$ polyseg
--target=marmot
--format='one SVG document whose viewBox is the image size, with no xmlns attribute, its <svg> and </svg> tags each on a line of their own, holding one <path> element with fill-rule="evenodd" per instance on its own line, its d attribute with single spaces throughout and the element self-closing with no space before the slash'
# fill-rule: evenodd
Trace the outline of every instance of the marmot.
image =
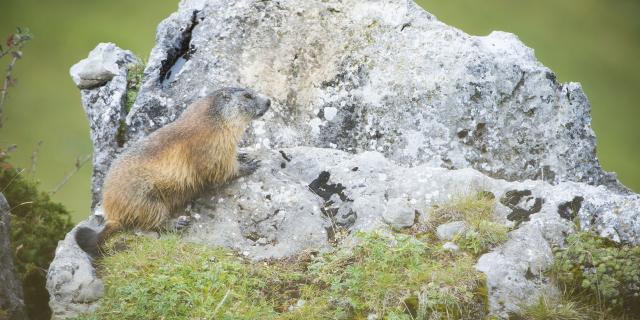
<svg viewBox="0 0 640 320">
<path fill-rule="evenodd" d="M 233 178 L 251 173 L 258 167 L 258 162 L 237 154 L 237 144 L 251 120 L 261 117 L 270 108 L 270 100 L 248 89 L 234 88 L 223 88 L 190 105 L 177 120 L 159 129 L 148 136 L 130 145 L 112 164 L 108 171 L 103 185 L 102 200 L 104 215 L 104 228 L 98 232 L 86 226 L 77 230 L 75 237 L 78 244 L 83 250 L 93 256 L 98 256 L 100 246 L 109 234 L 123 228 L 138 228 L 148 230 L 156 230 L 164 226 L 171 214 L 183 207 L 207 186 L 221 184 Z M 189 223 L 181 222 L 182 227 Z"/>
</svg>

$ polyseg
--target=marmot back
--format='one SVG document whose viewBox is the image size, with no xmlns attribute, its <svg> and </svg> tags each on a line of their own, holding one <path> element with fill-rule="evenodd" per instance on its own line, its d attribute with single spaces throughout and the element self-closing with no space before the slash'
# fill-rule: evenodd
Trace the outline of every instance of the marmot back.
<svg viewBox="0 0 640 320">
<path fill-rule="evenodd" d="M 257 167 L 257 162 L 237 155 L 237 145 L 250 121 L 263 115 L 270 108 L 270 100 L 247 89 L 233 88 L 224 88 L 190 105 L 177 120 L 159 129 L 145 138 L 132 144 L 112 163 L 104 182 L 102 203 L 104 214 L 105 228 L 99 233 L 88 227 L 80 228 L 76 233 L 76 240 L 81 248 L 94 256 L 98 254 L 99 246 L 109 234 L 122 228 L 139 228 L 149 230 L 156 230 L 162 227 L 173 213 L 180 209 L 207 186 L 221 184 L 235 177 L 253 172 Z"/>
</svg>

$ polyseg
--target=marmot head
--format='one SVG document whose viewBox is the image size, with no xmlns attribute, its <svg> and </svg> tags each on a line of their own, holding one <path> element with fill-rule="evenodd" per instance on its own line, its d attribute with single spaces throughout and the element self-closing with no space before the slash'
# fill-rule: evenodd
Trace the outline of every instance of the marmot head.
<svg viewBox="0 0 640 320">
<path fill-rule="evenodd" d="M 239 121 L 247 123 L 254 119 L 261 117 L 269 108 L 271 103 L 269 99 L 249 89 L 229 87 L 216 90 L 209 95 L 210 101 L 208 113 L 216 119 L 220 119 L 227 120 L 231 122 L 235 122 Z"/>
</svg>

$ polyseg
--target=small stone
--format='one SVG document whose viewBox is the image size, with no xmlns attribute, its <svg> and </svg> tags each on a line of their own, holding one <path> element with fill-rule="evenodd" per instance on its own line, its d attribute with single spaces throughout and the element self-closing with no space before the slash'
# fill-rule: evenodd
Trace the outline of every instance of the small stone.
<svg viewBox="0 0 640 320">
<path fill-rule="evenodd" d="M 71 67 L 70 74 L 77 87 L 81 89 L 89 89 L 104 85 L 114 77 L 122 72 L 119 64 L 125 59 L 129 64 L 140 62 L 128 51 L 124 51 L 117 47 L 112 43 L 102 43 L 92 50 L 87 58 L 82 60 Z"/>
<path fill-rule="evenodd" d="M 466 230 L 466 226 L 465 222 L 461 221 L 456 221 L 444 224 L 437 227 L 436 233 L 438 238 L 442 241 L 447 241 L 452 239 L 456 236 L 462 233 Z"/>
<path fill-rule="evenodd" d="M 443 244 L 443 249 L 451 251 L 457 251 L 459 250 L 459 246 L 452 242 L 447 242 Z"/>
<path fill-rule="evenodd" d="M 402 228 L 409 227 L 413 225 L 415 221 L 415 210 L 408 205 L 408 200 L 401 198 L 396 198 L 388 201 L 385 210 L 383 214 L 383 218 L 385 222 L 393 227 L 398 228 Z"/>
</svg>

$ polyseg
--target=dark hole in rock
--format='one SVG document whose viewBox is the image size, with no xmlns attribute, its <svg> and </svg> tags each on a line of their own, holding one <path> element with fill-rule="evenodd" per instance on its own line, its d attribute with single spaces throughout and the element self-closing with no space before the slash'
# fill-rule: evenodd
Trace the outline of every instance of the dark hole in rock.
<svg viewBox="0 0 640 320">
<path fill-rule="evenodd" d="M 477 138 L 482 137 L 486 131 L 486 123 L 478 123 L 474 132 L 474 136 Z"/>
<path fill-rule="evenodd" d="M 506 216 L 508 220 L 516 222 L 516 227 L 520 225 L 522 222 L 530 220 L 530 215 L 537 213 L 541 210 L 545 199 L 539 198 L 535 198 L 533 205 L 529 208 L 523 207 L 528 201 L 532 199 L 530 190 L 512 190 L 505 193 L 505 194 L 500 200 L 501 203 L 511 209 L 511 213 Z M 522 203 L 523 199 L 526 202 Z"/>
<path fill-rule="evenodd" d="M 333 194 L 337 194 L 342 201 L 347 201 L 348 198 L 343 191 L 347 188 L 340 184 L 333 184 L 329 183 L 330 173 L 326 171 L 322 171 L 316 179 L 311 182 L 308 186 L 313 192 L 322 198 L 326 201 L 330 199 Z"/>
<path fill-rule="evenodd" d="M 287 168 L 286 167 L 286 162 L 281 162 L 280 167 L 283 169 Z"/>
<path fill-rule="evenodd" d="M 569 221 L 573 221 L 577 216 L 581 208 L 582 203 L 584 198 L 580 196 L 576 196 L 570 201 L 561 204 L 558 208 L 558 214 L 563 218 Z"/>
<path fill-rule="evenodd" d="M 290 156 L 285 153 L 284 151 L 280 150 L 279 151 L 279 152 L 283 159 L 287 161 L 288 162 L 292 161 L 291 160 Z"/>
<path fill-rule="evenodd" d="M 539 170 L 538 171 L 534 177 L 534 179 L 539 180 L 548 181 L 553 183 L 554 182 L 556 178 L 556 174 L 551 168 L 549 165 L 545 165 Z"/>
<path fill-rule="evenodd" d="M 506 192 L 504 196 L 500 199 L 500 202 L 504 205 L 508 207 L 512 207 L 517 205 L 521 200 L 522 198 L 526 196 L 530 196 L 532 194 L 530 190 L 524 190 L 520 191 L 516 190 L 511 190 Z"/>
<path fill-rule="evenodd" d="M 468 136 L 469 132 L 469 130 L 468 129 L 464 129 L 460 131 L 457 134 L 458 138 L 462 139 Z"/>
<path fill-rule="evenodd" d="M 526 273 L 525 274 L 525 278 L 528 280 L 532 280 L 536 278 L 536 277 L 532 272 L 530 268 L 528 268 Z"/>
<path fill-rule="evenodd" d="M 178 61 L 179 59 L 188 60 L 192 54 L 196 52 L 196 48 L 191 45 L 192 32 L 199 22 L 197 18 L 199 11 L 194 9 L 191 19 L 190 24 L 182 30 L 182 38 L 178 46 L 173 48 L 167 52 L 167 58 L 161 62 L 161 66 L 159 74 L 159 79 L 162 81 L 169 79 L 171 75 L 171 70 Z"/>
<path fill-rule="evenodd" d="M 350 170 L 354 172 L 359 170 L 359 167 L 355 167 Z"/>
</svg>

